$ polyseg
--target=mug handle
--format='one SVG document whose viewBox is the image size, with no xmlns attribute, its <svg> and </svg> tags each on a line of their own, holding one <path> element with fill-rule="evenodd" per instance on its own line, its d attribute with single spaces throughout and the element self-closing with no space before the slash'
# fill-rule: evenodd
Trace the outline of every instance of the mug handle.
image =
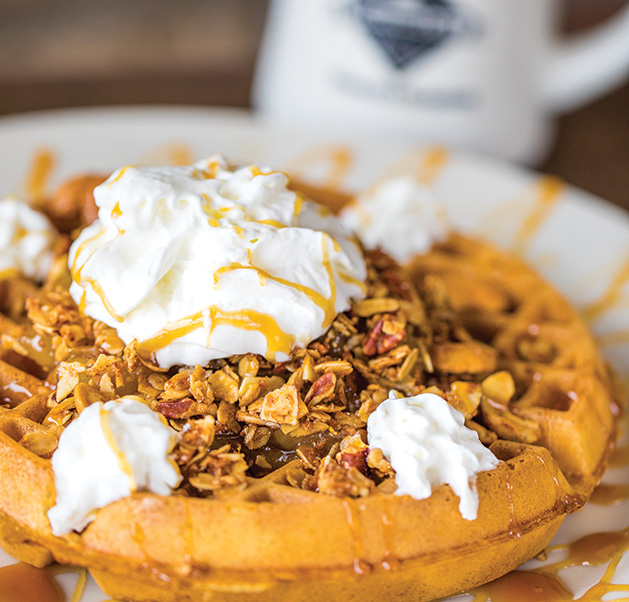
<svg viewBox="0 0 629 602">
<path fill-rule="evenodd" d="M 597 27 L 592 31 L 567 40 L 559 41 L 551 53 L 550 62 L 543 88 L 544 103 L 552 110 L 564 111 L 573 109 L 595 98 L 611 88 L 622 83 L 629 74 L 629 5 L 610 21 Z"/>
</svg>

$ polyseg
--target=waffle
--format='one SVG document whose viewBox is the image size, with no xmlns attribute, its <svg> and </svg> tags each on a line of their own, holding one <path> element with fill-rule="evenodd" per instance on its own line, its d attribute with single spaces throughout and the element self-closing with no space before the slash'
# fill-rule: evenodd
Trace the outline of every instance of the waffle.
<svg viewBox="0 0 629 602">
<path fill-rule="evenodd" d="M 12 556 L 38 566 L 56 562 L 86 566 L 108 596 L 142 602 L 265 600 L 429 600 L 466 590 L 514 569 L 543 549 L 566 516 L 583 505 L 602 475 L 614 438 L 619 406 L 610 377 L 586 327 L 571 305 L 524 263 L 484 243 L 455 235 L 402 270 L 382 253 L 370 254 L 370 296 L 336 320 L 330 332 L 286 365 L 264 365 L 263 360 L 246 356 L 182 372 L 160 372 L 131 345 L 125 347 L 112 330 L 82 316 L 69 297 L 62 255 L 43 288 L 18 278 L 4 280 L 1 287 L 0 419 L 0 544 Z M 56 499 L 50 459 L 64 426 L 90 401 L 134 392 L 155 397 L 155 406 L 178 431 L 191 421 L 199 441 L 184 433 L 175 453 L 185 479 L 179 491 L 167 498 L 140 492 L 102 508 L 84 533 L 53 537 L 46 513 Z M 468 522 L 459 515 L 458 499 L 445 484 L 424 501 L 394 494 L 394 479 L 385 459 L 342 445 L 359 428 L 390 386 L 408 395 L 425 391 L 438 392 L 465 414 L 467 423 L 502 462 L 495 470 L 478 474 L 479 510 L 477 519 Z M 250 364 L 257 362 L 269 388 L 277 387 L 279 375 L 290 369 L 295 386 L 305 391 L 310 414 L 294 428 L 270 428 L 277 418 L 246 386 Z M 403 342 L 391 334 L 377 337 L 379 323 L 388 316 L 390 297 L 408 308 L 409 351 L 395 357 Z M 89 366 L 89 383 L 72 380 L 67 364 L 75 360 Z M 277 443 L 279 431 L 313 444 L 297 449 Z M 333 397 L 322 397 L 327 374 L 334 374 Z M 234 428 L 245 442 L 244 453 L 234 453 Z M 351 340 L 358 341 L 359 352 L 342 354 Z M 333 409 L 344 402 L 349 418 Z M 203 428 L 211 424 L 211 436 L 204 440 Z M 212 453 L 197 454 L 210 441 Z M 211 404 L 205 387 L 215 387 Z M 267 429 L 272 431 L 276 444 L 269 444 Z M 319 357 L 314 367 L 306 357 Z M 236 399 L 228 397 L 237 384 Z"/>
</svg>

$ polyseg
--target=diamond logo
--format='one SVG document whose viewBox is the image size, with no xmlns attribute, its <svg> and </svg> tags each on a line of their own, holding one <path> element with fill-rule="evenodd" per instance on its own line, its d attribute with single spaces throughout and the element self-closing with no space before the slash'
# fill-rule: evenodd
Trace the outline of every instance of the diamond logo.
<svg viewBox="0 0 629 602">
<path fill-rule="evenodd" d="M 404 69 L 421 57 L 428 55 L 455 37 L 460 37 L 472 32 L 476 29 L 468 16 L 463 13 L 459 7 L 449 0 L 355 0 L 352 7 L 352 12 L 363 23 L 370 35 L 381 47 L 396 69 Z"/>
</svg>

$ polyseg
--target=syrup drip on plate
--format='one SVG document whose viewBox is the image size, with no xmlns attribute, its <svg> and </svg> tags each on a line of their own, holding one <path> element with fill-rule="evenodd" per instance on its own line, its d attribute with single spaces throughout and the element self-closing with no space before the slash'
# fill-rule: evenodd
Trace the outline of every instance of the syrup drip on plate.
<svg viewBox="0 0 629 602">
<path fill-rule="evenodd" d="M 430 149 L 424 156 L 417 174 L 417 179 L 428 186 L 433 185 L 442 173 L 446 166 L 450 158 L 450 151 L 444 147 L 437 146 Z"/>
<path fill-rule="evenodd" d="M 474 602 L 565 602 L 573 600 L 573 596 L 559 580 L 551 576 L 529 571 L 514 571 L 499 579 L 474 590 Z"/>
<path fill-rule="evenodd" d="M 618 532 L 604 532 L 587 535 L 569 544 L 554 546 L 547 548 L 548 553 L 563 551 L 568 553 L 563 560 L 532 570 L 516 570 L 492 582 L 475 589 L 471 593 L 474 597 L 474 602 L 599 602 L 605 594 L 629 591 L 628 585 L 610 583 L 623 554 L 629 549 L 629 528 Z M 603 577 L 578 598 L 573 595 L 559 577 L 559 573 L 562 569 L 579 566 L 598 566 L 609 563 Z M 629 598 L 621 598 L 624 602 Z"/>
<path fill-rule="evenodd" d="M 513 225 L 517 230 L 504 241 L 505 245 L 510 244 L 516 254 L 523 255 L 527 253 L 533 242 L 535 237 L 551 214 L 565 189 L 565 185 L 562 180 L 554 176 L 543 176 L 530 184 L 526 189 L 512 198 L 501 203 L 486 214 L 481 221 L 483 232 L 490 239 L 495 236 L 497 232 L 505 232 L 505 224 Z"/>
<path fill-rule="evenodd" d="M 629 484 L 600 484 L 594 491 L 590 499 L 591 502 L 598 505 L 614 505 L 629 498 Z"/>
<path fill-rule="evenodd" d="M 55 157 L 53 152 L 48 149 L 41 149 L 35 153 L 31 163 L 31 166 L 26 179 L 26 190 L 27 198 L 31 200 L 35 206 L 40 204 L 48 191 L 50 178 L 55 166 Z"/>
<path fill-rule="evenodd" d="M 414 176 L 418 182 L 427 186 L 433 186 L 443 173 L 449 162 L 451 157 L 451 152 L 446 147 L 440 146 L 432 146 L 432 147 L 417 149 L 407 153 L 394 161 L 391 165 L 387 166 L 379 175 L 374 185 L 377 185 L 387 179 L 398 177 L 406 174 Z"/>
<path fill-rule="evenodd" d="M 62 595 L 59 588 L 45 570 L 20 562 L 15 564 L 0 568 L 0 602 L 62 602 Z"/>
<path fill-rule="evenodd" d="M 329 189 L 339 189 L 354 163 L 355 159 L 351 148 L 340 145 L 326 145 L 328 144 L 314 147 L 306 150 L 300 155 L 293 159 L 289 164 L 288 171 L 297 175 L 298 178 L 305 177 L 305 172 L 312 171 L 321 165 L 326 169 L 324 176 L 318 179 L 319 186 Z"/>
<path fill-rule="evenodd" d="M 517 254 L 523 255 L 528 250 L 534 237 L 548 217 L 564 190 L 564 182 L 555 176 L 546 176 L 539 179 L 536 184 L 537 188 L 536 200 L 533 209 L 523 222 L 515 237 L 513 249 Z"/>
<path fill-rule="evenodd" d="M 51 575 L 55 575 L 71 573 L 75 573 L 77 576 L 77 580 L 69 602 L 81 602 L 87 581 L 88 571 L 83 567 L 74 567 L 54 564 L 42 570 Z"/>
<path fill-rule="evenodd" d="M 629 259 L 622 264 L 610 283 L 607 289 L 599 299 L 583 308 L 581 313 L 586 321 L 591 322 L 595 320 L 608 311 L 617 308 L 623 299 L 623 293 L 624 289 L 629 283 Z"/>
<path fill-rule="evenodd" d="M 629 443 L 621 446 L 616 446 L 613 452 L 609 461 L 609 468 L 616 468 L 629 466 Z"/>
</svg>

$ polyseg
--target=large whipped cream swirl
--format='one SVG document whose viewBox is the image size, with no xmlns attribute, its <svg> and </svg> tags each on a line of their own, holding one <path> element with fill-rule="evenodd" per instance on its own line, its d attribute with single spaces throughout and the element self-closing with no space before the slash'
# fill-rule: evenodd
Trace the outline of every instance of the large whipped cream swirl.
<svg viewBox="0 0 629 602">
<path fill-rule="evenodd" d="M 251 352 L 278 361 L 285 360 L 294 346 L 304 346 L 325 332 L 338 312 L 348 309 L 351 297 L 362 297 L 366 270 L 362 252 L 334 215 L 287 189 L 287 175 L 250 166 L 233 169 L 220 157 L 212 157 L 187 167 L 127 167 L 118 171 L 94 191 L 100 218 L 82 232 L 69 251 L 73 281 L 70 293 L 87 315 L 113 326 L 126 343 L 136 339 L 142 352 L 153 355 L 161 366 L 204 364 L 213 359 Z"/>
</svg>

